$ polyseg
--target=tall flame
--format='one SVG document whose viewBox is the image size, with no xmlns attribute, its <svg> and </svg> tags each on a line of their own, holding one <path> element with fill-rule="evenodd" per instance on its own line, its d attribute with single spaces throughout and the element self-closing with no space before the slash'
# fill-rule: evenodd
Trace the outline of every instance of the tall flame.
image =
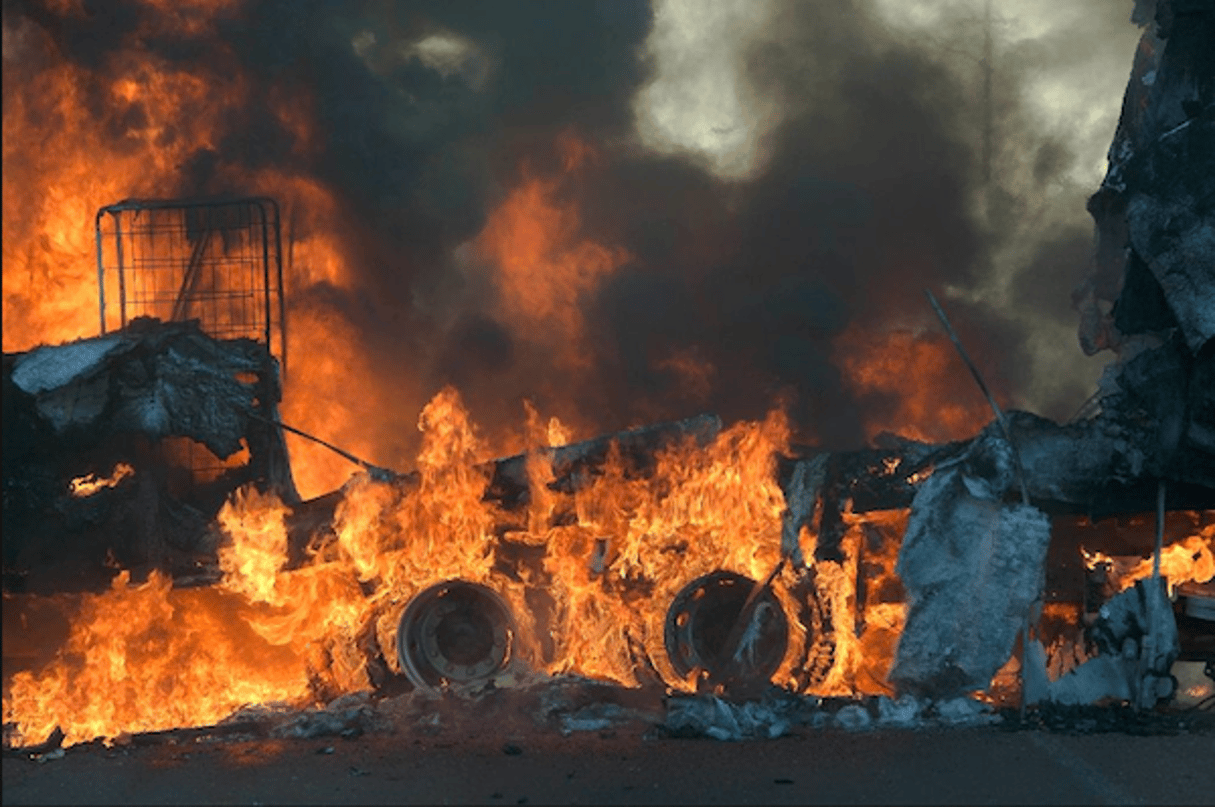
<svg viewBox="0 0 1215 807">
<path fill-rule="evenodd" d="M 533 494 L 521 519 L 484 498 L 489 475 L 484 448 L 455 389 L 444 388 L 418 417 L 423 440 L 417 482 L 381 483 L 361 475 L 347 485 L 333 523 L 333 538 L 311 544 L 302 563 L 292 562 L 285 507 L 276 497 L 246 488 L 234 494 L 217 519 L 227 539 L 218 556 L 225 577 L 215 588 L 179 590 L 158 573 L 136 586 L 123 571 L 109 592 L 86 596 L 66 644 L 49 667 L 16 675 L 4 701 L 5 722 L 15 722 L 19 742 L 39 742 L 58 724 L 69 743 L 130 732 L 216 722 L 245 704 L 280 702 L 296 705 L 369 687 L 365 636 L 372 635 L 389 666 L 400 669 L 394 652 L 396 624 L 409 598 L 436 582 L 456 578 L 489 586 L 510 604 L 523 637 L 549 634 L 552 650 L 523 646 L 522 654 L 548 673 L 572 672 L 634 686 L 653 668 L 672 686 L 691 689 L 667 660 L 662 639 L 665 609 L 688 582 L 719 569 L 767 579 L 780 560 L 784 498 L 776 480 L 775 455 L 788 449 L 789 424 L 778 410 L 762 421 L 738 423 L 705 447 L 690 439 L 657 452 L 652 471 L 638 474 L 615 449 L 572 499 L 547 488 L 553 474 L 544 443 L 560 429 L 530 408 L 528 430 L 535 447 L 528 464 Z M 791 621 L 791 644 L 773 681 L 798 689 L 794 668 L 808 641 L 791 581 L 805 570 L 793 569 L 777 578 L 774 592 Z M 504 538 L 543 549 L 541 565 L 509 575 L 496 562 L 499 524 L 514 524 Z M 848 539 L 850 560 L 835 572 L 821 567 L 825 596 L 843 601 L 855 596 L 856 538 Z M 545 585 L 556 603 L 549 621 L 537 625 L 524 593 L 527 585 Z M 898 619 L 877 608 L 866 642 L 888 643 Z M 825 685 L 832 691 L 851 691 L 862 664 L 854 657 Z M 803 532 L 803 553 L 812 558 L 814 535 Z M 850 535 L 864 528 L 859 518 Z"/>
<path fill-rule="evenodd" d="M 42 743 L 58 726 L 63 732 L 65 745 L 128 733 L 216 723 L 244 705 L 295 702 L 308 690 L 305 670 L 291 648 L 274 648 L 249 629 L 250 605 L 216 588 L 173 590 L 169 578 L 154 572 L 144 584 L 132 585 L 128 571 L 115 577 L 112 588 L 104 593 L 85 595 L 66 642 L 54 662 L 38 672 L 16 672 L 4 697 L 4 721 L 16 723 L 16 744 Z"/>
</svg>

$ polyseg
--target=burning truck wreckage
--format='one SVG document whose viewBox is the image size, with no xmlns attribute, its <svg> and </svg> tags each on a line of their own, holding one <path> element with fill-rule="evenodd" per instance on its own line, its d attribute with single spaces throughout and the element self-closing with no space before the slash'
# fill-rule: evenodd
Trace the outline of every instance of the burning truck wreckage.
<svg viewBox="0 0 1215 807">
<path fill-rule="evenodd" d="M 678 736 L 773 738 L 795 727 L 992 723 L 1001 714 L 1093 705 L 1149 711 L 1185 695 L 1209 711 L 1215 658 L 1215 123 L 1210 52 L 1174 43 L 1211 28 L 1206 24 L 1139 52 L 1103 184 L 1088 204 L 1098 232 L 1096 265 L 1077 294 L 1083 348 L 1116 352 L 1089 406 L 1068 424 L 992 405 L 992 421 L 970 439 L 935 444 L 884 433 L 869 448 L 831 452 L 793 443 L 783 414 L 727 425 L 710 413 L 571 443 L 529 408 L 530 451 L 488 461 L 455 388 L 442 389 L 419 415 L 422 444 L 415 471 L 389 471 L 329 445 L 363 469 L 338 490 L 305 501 L 295 489 L 279 411 L 285 362 L 279 213 L 272 199 L 127 200 L 97 213 L 102 335 L 4 355 L 5 747 L 27 751 L 174 730 L 271 732 L 287 737 L 377 730 L 406 715 L 418 728 L 438 723 L 440 702 L 477 710 L 510 692 L 529 697 L 537 721 L 569 733 L 640 719 Z M 955 336 L 959 367 L 971 362 Z"/>
</svg>

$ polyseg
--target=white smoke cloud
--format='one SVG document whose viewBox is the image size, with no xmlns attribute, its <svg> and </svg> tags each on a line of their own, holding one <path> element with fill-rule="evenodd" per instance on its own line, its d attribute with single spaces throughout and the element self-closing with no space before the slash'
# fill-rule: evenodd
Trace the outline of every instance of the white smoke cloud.
<svg viewBox="0 0 1215 807">
<path fill-rule="evenodd" d="M 743 60 L 750 45 L 767 27 L 773 4 L 770 0 L 655 0 L 654 25 L 644 49 L 654 64 L 654 79 L 637 94 L 635 108 L 638 134 L 645 146 L 659 154 L 685 153 L 700 161 L 720 179 L 745 179 L 764 167 L 763 139 L 781 120 L 778 100 L 757 96 L 749 85 Z"/>
</svg>

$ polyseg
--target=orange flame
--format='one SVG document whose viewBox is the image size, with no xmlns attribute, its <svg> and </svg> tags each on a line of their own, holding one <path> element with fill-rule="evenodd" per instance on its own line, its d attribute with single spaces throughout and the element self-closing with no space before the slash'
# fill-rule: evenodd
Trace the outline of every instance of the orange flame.
<svg viewBox="0 0 1215 807">
<path fill-rule="evenodd" d="M 868 440 L 886 430 L 926 442 L 941 442 L 972 437 L 991 419 L 992 413 L 980 392 L 966 376 L 966 372 L 948 338 L 941 334 L 898 331 L 877 334 L 854 325 L 834 340 L 834 359 L 844 375 L 844 381 L 854 396 L 872 402 L 865 409 L 871 413 L 865 427 Z M 881 401 L 887 402 L 884 409 L 876 404 Z"/>
<path fill-rule="evenodd" d="M 886 680 L 907 615 L 901 585 L 894 570 L 910 510 L 902 509 L 861 514 L 843 513 L 847 531 L 840 543 L 845 556 L 842 563 L 818 563 L 816 573 L 823 581 L 821 588 L 830 601 L 832 614 L 860 616 L 856 623 L 836 625 L 836 660 L 820 690 L 823 695 L 881 694 L 892 695 L 894 690 Z M 862 598 L 856 584 L 861 575 L 865 576 L 866 590 Z"/>
<path fill-rule="evenodd" d="M 102 490 L 115 487 L 123 480 L 134 474 L 134 469 L 126 463 L 118 462 L 109 476 L 100 478 L 95 474 L 90 474 L 72 479 L 69 484 L 70 492 L 73 497 L 82 498 L 91 496 Z"/>
<path fill-rule="evenodd" d="M 344 233 L 351 225 L 333 191 L 298 167 L 313 164 L 325 140 L 315 123 L 315 100 L 287 77 L 257 84 L 242 74 L 236 53 L 217 35 L 217 22 L 240 14 L 240 0 L 146 1 L 139 29 L 110 44 L 97 65 L 74 61 L 39 25 L 18 15 L 5 15 L 5 70 L 4 139 L 3 344 L 11 352 L 96 334 L 100 327 L 93 217 L 100 207 L 128 198 L 165 198 L 223 190 L 275 197 L 282 203 L 289 320 L 287 354 L 291 357 L 281 410 L 285 422 L 384 466 L 403 466 L 411 459 L 397 447 L 401 425 L 389 413 L 424 403 L 423 392 L 398 370 L 390 375 L 362 350 L 359 331 L 315 289 L 351 290 L 357 271 Z M 580 306 L 582 298 L 629 257 L 623 249 L 600 245 L 582 234 L 578 205 L 563 198 L 566 191 L 600 161 L 596 146 L 568 130 L 556 138 L 557 176 L 540 176 L 525 169 L 522 181 L 491 214 L 473 249 L 492 267 L 502 318 L 518 339 L 542 342 L 565 368 L 584 366 L 587 354 Z M 226 163 L 220 152 L 207 187 L 197 187 L 188 170 L 199 154 L 217 154 L 251 106 L 264 107 L 291 137 L 291 165 L 250 168 Z M 354 467 L 315 444 L 291 434 L 286 438 L 298 490 L 306 499 L 334 489 L 348 479 Z M 197 44 L 208 57 L 187 63 L 163 57 L 147 45 L 147 38 L 168 34 Z M 63 18 L 84 14 L 79 5 L 66 2 L 50 10 Z M 116 299 L 116 289 L 107 289 L 107 300 Z"/>
<path fill-rule="evenodd" d="M 244 595 L 251 601 L 278 605 L 283 601 L 276 589 L 276 580 L 279 572 L 287 563 L 287 539 L 285 520 L 288 511 L 273 494 L 262 494 L 252 488 L 245 488 L 235 492 L 216 517 L 223 531 L 233 540 L 230 544 L 220 547 L 218 554 L 219 565 L 224 574 L 224 586 L 232 591 Z"/>
<path fill-rule="evenodd" d="M 131 586 L 129 572 L 121 572 L 108 592 L 85 595 L 67 641 L 54 662 L 40 672 L 16 672 L 4 697 L 4 721 L 15 723 L 15 744 L 41 743 L 59 726 L 68 745 L 102 737 L 218 722 L 245 704 L 297 703 L 308 687 L 304 667 L 291 651 L 273 648 L 248 629 L 249 606 L 219 589 L 172 590 L 169 579 L 153 572 L 146 583 Z"/>
<path fill-rule="evenodd" d="M 253 87 L 242 75 L 232 51 L 215 33 L 215 21 L 235 13 L 240 0 L 194 0 L 182 3 L 148 0 L 141 27 L 110 47 L 102 64 L 88 67 L 59 52 L 40 27 L 18 16 L 5 15 L 5 84 L 3 202 L 3 349 L 10 352 L 95 335 L 100 329 L 94 216 L 100 208 L 126 198 L 163 198 L 207 192 L 190 184 L 183 171 L 195 155 L 218 148 L 240 116 L 233 111 L 250 108 Z M 297 293 L 318 286 L 349 289 L 354 279 L 340 236 L 341 210 L 329 188 L 293 169 L 268 167 L 249 170 L 219 162 L 214 184 L 252 194 L 273 196 L 282 203 L 290 318 L 288 356 L 308 358 L 291 364 L 282 407 L 285 421 L 342 445 L 363 456 L 374 456 L 376 434 L 369 434 L 367 415 L 383 403 L 377 371 L 357 352 L 358 339 L 343 317 L 317 304 L 298 302 Z M 259 101 L 293 137 L 293 155 L 308 158 L 323 144 L 311 124 L 311 98 L 286 84 L 270 86 Z M 314 444 L 288 436 L 298 490 L 306 497 L 332 490 L 349 477 L 351 466 Z M 207 47 L 208 59 L 187 64 L 158 56 L 144 44 L 147 37 L 169 33 Z M 84 13 L 70 2 L 53 12 L 65 17 Z M 363 391 L 355 402 L 349 402 L 351 388 Z M 107 300 L 117 300 L 116 289 L 107 288 Z"/>
<path fill-rule="evenodd" d="M 566 184 L 583 165 L 596 159 L 594 147 L 568 131 L 557 140 L 564 174 L 555 178 L 538 177 L 525 167 L 522 181 L 490 216 L 476 243 L 481 255 L 494 265 L 503 318 L 521 338 L 557 346 L 560 361 L 572 368 L 584 364 L 584 325 L 581 310 L 581 299 L 596 288 L 601 281 L 630 258 L 624 249 L 604 246 L 581 236 L 580 211 L 574 203 L 562 203 L 561 194 Z"/>
<path fill-rule="evenodd" d="M 530 407 L 528 431 L 535 446 L 528 467 L 533 492 L 523 523 L 484 498 L 489 477 L 482 444 L 455 389 L 440 390 L 418 418 L 423 438 L 417 482 L 380 483 L 359 475 L 347 485 L 333 524 L 333 537 L 312 546 L 304 563 L 291 569 L 286 507 L 273 496 L 245 488 L 233 495 L 217 519 L 228 541 L 218 552 L 224 580 L 214 589 L 175 590 L 160 574 L 135 587 L 123 571 L 107 593 L 87 596 L 64 648 L 48 668 L 16 675 L 4 702 L 5 720 L 16 724 L 18 742 L 39 742 L 58 724 L 70 743 L 131 732 L 216 722 L 247 703 L 297 704 L 370 687 L 362 638 L 370 629 L 386 661 L 399 670 L 394 638 L 401 611 L 416 592 L 453 577 L 489 586 L 510 605 L 523 637 L 548 631 L 553 649 L 546 655 L 525 639 L 519 654 L 548 673 L 572 672 L 635 687 L 651 665 L 670 687 L 692 689 L 667 660 L 663 639 L 664 611 L 685 584 L 717 569 L 737 572 L 757 581 L 766 578 L 779 562 L 784 497 L 776 481 L 775 453 L 788 450 L 788 423 L 778 410 L 761 422 L 736 424 L 703 448 L 690 439 L 658 452 L 653 472 L 637 475 L 616 450 L 572 498 L 551 491 L 545 421 Z M 866 633 L 842 649 L 822 692 L 882 691 L 881 660 L 901 629 L 899 605 L 873 596 L 865 604 Z M 840 613 L 855 611 L 857 563 L 892 566 L 896 542 L 857 561 L 864 529 L 897 530 L 905 513 L 854 518 L 846 542 L 847 562 L 819 565 L 820 591 Z M 802 570 L 787 570 L 775 580 L 774 593 L 790 619 L 790 645 L 772 681 L 797 689 L 796 666 L 810 639 L 791 585 Z M 542 568 L 524 569 L 518 579 L 495 565 L 496 532 L 504 520 L 516 525 L 507 539 L 543 548 Z M 551 623 L 537 626 L 523 592 L 528 584 L 545 584 L 556 602 Z M 814 535 L 803 530 L 802 552 L 812 558 Z"/>
<path fill-rule="evenodd" d="M 1215 522 L 1201 528 L 1199 532 L 1162 548 L 1160 563 L 1160 573 L 1167 581 L 1168 591 L 1172 594 L 1177 587 L 1190 582 L 1205 583 L 1215 579 Z M 1113 557 L 1099 551 L 1089 551 L 1081 547 L 1081 552 L 1087 569 L 1091 571 L 1102 565 L 1106 565 L 1118 591 L 1123 591 L 1133 586 L 1139 580 L 1153 576 L 1155 560 L 1153 556 L 1137 559 Z"/>
<path fill-rule="evenodd" d="M 42 67 L 5 87 L 4 144 L 3 342 L 5 351 L 27 349 L 39 343 L 56 343 L 95 334 L 99 328 L 93 218 L 99 207 L 125 198 L 173 195 L 179 167 L 198 151 L 214 146 L 226 115 L 246 100 L 247 88 L 231 65 L 217 64 L 215 77 L 202 74 L 151 53 L 140 44 L 144 32 L 133 32 L 130 47 L 114 53 L 106 75 L 96 74 L 60 55 L 38 27 L 23 19 L 5 18 L 5 67 L 25 70 L 28 64 Z M 209 29 L 209 19 L 173 6 L 172 16 L 199 35 Z M 123 137 L 112 135 L 114 120 L 124 121 Z M 215 61 L 226 62 L 230 53 L 220 47 Z"/>
<path fill-rule="evenodd" d="M 369 629 L 389 665 L 399 669 L 395 651 L 396 622 L 412 596 L 435 582 L 455 578 L 490 586 L 512 607 L 524 634 L 546 631 L 553 641 L 551 655 L 526 647 L 531 661 L 550 673 L 571 672 L 637 686 L 647 660 L 672 688 L 691 689 L 667 660 L 663 644 L 663 611 L 686 583 L 720 568 L 765 580 L 780 560 L 784 497 L 776 481 L 775 455 L 788 450 L 789 426 L 781 412 L 728 428 L 708 447 L 689 442 L 661 451 L 650 474 L 636 475 L 617 450 L 572 497 L 555 493 L 547 448 L 571 441 L 569 426 L 528 408 L 528 511 L 506 514 L 485 500 L 488 449 L 454 389 L 446 388 L 421 409 L 417 483 L 378 483 L 361 474 L 347 481 L 329 540 L 318 539 L 303 562 L 292 567 L 286 507 L 274 497 L 249 489 L 235 493 L 217 518 L 227 541 L 218 552 L 223 581 L 211 589 L 176 589 L 158 573 L 138 585 L 123 571 L 105 593 L 85 596 L 61 654 L 43 670 L 16 673 L 4 697 L 4 720 L 15 723 L 17 743 L 39 742 L 60 725 L 68 744 L 119 734 L 217 722 L 246 704 L 303 703 L 369 686 L 361 639 Z M 215 17 L 237 3 L 155 1 L 159 14 L 113 52 L 113 62 L 93 71 L 58 54 L 33 24 L 5 22 L 6 66 L 50 60 L 21 82 L 6 82 L 4 120 L 3 338 L 6 352 L 91 335 L 98 329 L 95 247 L 91 225 L 96 209 L 124 198 L 170 196 L 190 191 L 179 167 L 224 141 L 232 111 L 249 106 L 253 89 L 220 42 L 209 64 L 184 66 L 150 53 L 139 38 L 159 29 L 190 37 L 210 37 Z M 311 287 L 352 288 L 356 275 L 340 236 L 341 206 L 332 191 L 316 180 L 276 167 L 252 171 L 220 166 L 220 181 L 282 200 L 293 258 L 286 281 L 291 297 L 290 366 L 282 409 L 284 421 L 383 464 L 382 412 L 398 408 L 348 319 L 298 293 Z M 519 338 L 547 346 L 567 372 L 585 367 L 588 344 L 580 303 L 632 257 L 624 249 L 598 243 L 584 234 L 579 206 L 565 196 L 599 160 L 595 145 L 568 131 L 557 139 L 559 174 L 542 177 L 529 169 L 491 214 L 473 246 L 494 274 L 500 316 Z M 817 565 L 818 594 L 835 616 L 862 613 L 861 625 L 837 626 L 838 648 L 821 694 L 886 691 L 885 671 L 902 625 L 902 606 L 893 595 L 893 560 L 906 512 L 849 516 L 843 562 Z M 891 395 L 902 403 L 869 430 L 896 429 L 928 440 L 967 436 L 989 418 L 984 403 L 969 392 L 941 405 L 932 390 L 949 388 L 959 369 L 948 345 L 936 337 L 890 334 L 880 341 L 855 330 L 836 340 L 837 359 L 857 395 Z M 350 465 L 324 450 L 289 436 L 293 473 L 305 497 L 330 490 L 348 480 Z M 309 123 L 309 100 L 272 85 L 265 106 L 295 138 L 294 154 L 313 157 L 322 139 Z M 813 629 L 799 622 L 794 582 L 806 569 L 784 570 L 773 590 L 790 618 L 791 642 L 773 681 L 796 688 L 795 669 Z M 692 350 L 657 358 L 697 398 L 711 392 L 716 370 Z M 506 576 L 495 564 L 495 548 L 506 521 L 509 540 L 543 548 L 541 567 Z M 525 588 L 545 585 L 556 601 L 552 624 L 532 625 Z M 812 557 L 816 536 L 807 528 L 800 535 L 803 556 Z M 858 571 L 873 567 L 865 597 L 857 592 Z M 867 530 L 887 536 L 877 551 Z"/>
</svg>

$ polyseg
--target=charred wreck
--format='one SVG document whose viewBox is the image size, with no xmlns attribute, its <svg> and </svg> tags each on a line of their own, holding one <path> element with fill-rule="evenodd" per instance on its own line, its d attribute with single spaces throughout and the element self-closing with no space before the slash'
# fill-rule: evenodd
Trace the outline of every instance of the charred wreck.
<svg viewBox="0 0 1215 807">
<path fill-rule="evenodd" d="M 711 413 L 571 442 L 533 418 L 523 452 L 488 461 L 457 391 L 443 388 L 419 415 L 422 444 L 416 469 L 395 472 L 325 444 L 364 469 L 336 491 L 302 500 L 293 480 L 284 431 L 325 442 L 283 421 L 281 363 L 270 344 L 282 269 L 273 288 L 268 205 L 254 218 L 225 202 L 129 200 L 101 211 L 111 219 L 118 272 L 164 272 L 163 296 L 121 298 L 121 327 L 106 333 L 106 266 L 100 266 L 103 335 L 4 355 L 4 572 L 6 609 L 5 743 L 78 742 L 132 732 L 217 723 L 250 706 L 340 704 L 333 713 L 366 714 L 341 699 L 406 689 L 467 695 L 574 678 L 608 688 L 649 689 L 690 698 L 672 701 L 667 724 L 722 738 L 778 735 L 793 719 L 786 707 L 747 708 L 778 689 L 793 698 L 877 696 L 882 720 L 907 722 L 930 703 L 942 720 L 972 718 L 982 707 L 970 695 L 998 704 L 1125 702 L 1147 710 L 1177 695 L 1176 660 L 1215 661 L 1212 578 L 1215 574 L 1215 67 L 1215 12 L 1195 0 L 1160 1 L 1138 52 L 1102 187 L 1088 201 L 1098 235 L 1093 270 L 1075 294 L 1083 350 L 1116 355 L 1088 405 L 1068 423 L 994 407 L 992 422 L 968 439 L 936 444 L 884 433 L 868 447 L 835 452 L 793 442 L 783 413 L 728 425 Z M 97 705 L 114 683 L 105 659 L 156 645 L 173 669 L 155 669 L 164 703 L 132 703 L 119 721 Z M 247 262 L 259 273 L 253 335 L 234 336 L 211 314 Z M 142 267 L 122 240 L 135 213 L 181 234 Z M 57 610 L 65 625 L 54 657 L 30 649 L 40 609 Z M 36 620 L 9 628 L 9 613 Z"/>
</svg>

